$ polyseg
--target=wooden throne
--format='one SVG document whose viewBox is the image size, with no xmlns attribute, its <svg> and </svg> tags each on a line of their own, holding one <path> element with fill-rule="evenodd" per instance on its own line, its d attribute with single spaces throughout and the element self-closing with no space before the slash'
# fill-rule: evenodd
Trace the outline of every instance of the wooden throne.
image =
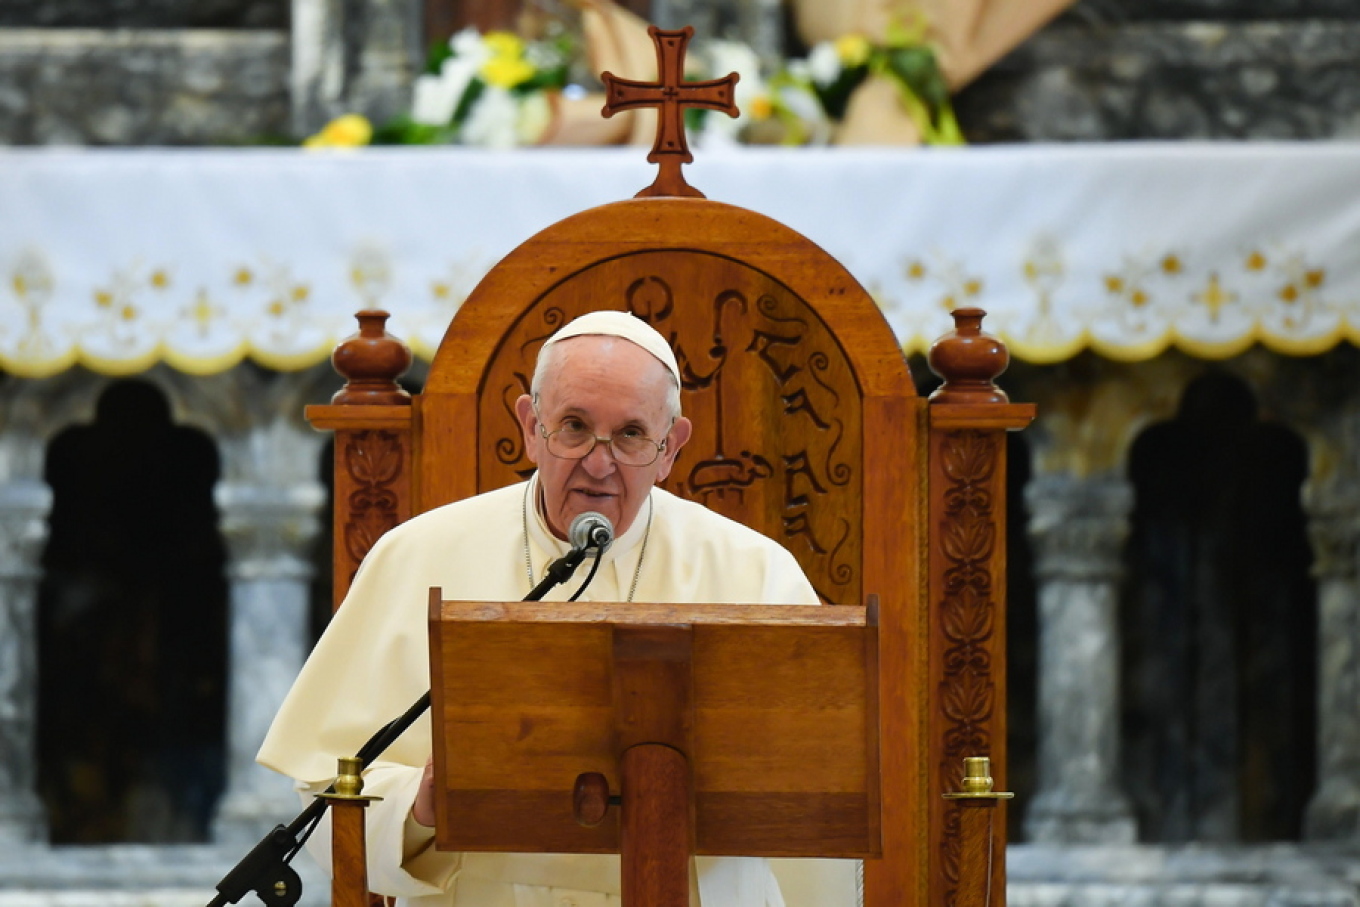
<svg viewBox="0 0 1360 907">
<path fill-rule="evenodd" d="M 675 192 L 644 190 L 645 196 L 585 211 L 540 231 L 496 265 L 471 294 L 447 329 L 422 393 L 410 398 L 395 385 L 411 354 L 383 331 L 384 313 L 360 313 L 361 332 L 339 347 L 334 362 L 349 381 L 331 404 L 307 409 L 314 426 L 336 432 L 334 587 L 339 603 L 365 553 L 382 533 L 418 512 L 517 481 L 529 472 L 512 402 L 526 391 L 537 351 L 548 336 L 572 318 L 598 308 L 626 310 L 649 322 L 672 342 L 683 373 L 683 408 L 696 430 L 663 487 L 758 529 L 792 550 L 828 607 L 880 598 L 880 712 L 883 858 L 865 863 L 865 903 L 871 907 L 1003 903 L 1005 826 L 981 778 L 964 779 L 964 758 L 988 756 L 997 788 L 1005 787 L 1005 437 L 1032 419 L 1033 406 L 1009 403 L 992 381 L 1007 365 L 1004 346 L 980 331 L 981 311 L 956 311 L 956 329 L 937 343 L 929 362 L 945 382 L 928 400 L 918 396 L 905 357 L 870 295 L 839 263 L 805 237 L 759 213 Z"/>
</svg>

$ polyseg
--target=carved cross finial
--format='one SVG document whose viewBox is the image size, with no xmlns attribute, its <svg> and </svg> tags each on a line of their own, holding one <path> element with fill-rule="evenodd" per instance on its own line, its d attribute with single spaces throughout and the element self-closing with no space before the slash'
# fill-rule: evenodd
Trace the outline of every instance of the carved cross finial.
<svg viewBox="0 0 1360 907">
<path fill-rule="evenodd" d="M 722 78 L 696 82 L 683 82 L 685 50 L 694 33 L 691 26 L 678 30 L 664 30 L 650 25 L 648 32 L 656 46 L 658 79 L 655 83 L 622 79 L 606 71 L 601 76 L 608 96 L 602 114 L 607 118 L 620 111 L 648 107 L 658 108 L 657 134 L 647 161 L 659 164 L 657 179 L 634 197 L 665 196 L 705 197 L 703 193 L 688 184 L 681 173 L 681 165 L 694 159 L 687 146 L 683 115 L 684 107 L 695 107 L 721 111 L 735 118 L 739 112 L 734 101 L 734 88 L 740 76 L 734 72 Z"/>
</svg>

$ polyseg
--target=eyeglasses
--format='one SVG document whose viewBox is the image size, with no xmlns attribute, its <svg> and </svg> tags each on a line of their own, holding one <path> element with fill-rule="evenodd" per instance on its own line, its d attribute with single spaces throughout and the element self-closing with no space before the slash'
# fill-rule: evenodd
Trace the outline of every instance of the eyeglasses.
<svg viewBox="0 0 1360 907">
<path fill-rule="evenodd" d="M 647 437 L 634 429 L 626 429 L 607 437 L 597 436 L 577 420 L 567 419 L 559 429 L 548 431 L 540 420 L 538 428 L 545 441 L 549 453 L 561 459 L 578 460 L 587 457 L 599 442 L 604 442 L 617 462 L 624 466 L 642 467 L 650 465 L 656 461 L 666 446 L 665 439 L 659 442 Z"/>
</svg>

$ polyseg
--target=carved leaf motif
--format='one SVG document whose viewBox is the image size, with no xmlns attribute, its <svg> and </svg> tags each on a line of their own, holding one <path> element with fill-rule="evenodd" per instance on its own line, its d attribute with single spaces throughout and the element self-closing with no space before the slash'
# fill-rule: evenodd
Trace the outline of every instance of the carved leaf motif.
<svg viewBox="0 0 1360 907">
<path fill-rule="evenodd" d="M 947 559 L 956 564 L 975 564 L 986 561 L 991 555 L 995 539 L 995 528 L 990 520 L 971 514 L 966 514 L 947 521 L 941 527 L 941 539 L 942 549 Z"/>
<path fill-rule="evenodd" d="M 384 485 L 395 481 L 402 469 L 401 446 L 392 432 L 358 432 L 345 447 L 345 461 L 348 472 L 356 482 L 362 485 Z"/>
<path fill-rule="evenodd" d="M 990 751 L 990 736 L 982 724 L 968 724 L 958 726 L 948 731 L 944 737 L 944 753 L 949 761 L 949 765 L 956 765 L 961 762 L 963 756 Z M 956 781 L 945 789 L 958 789 L 960 782 Z"/>
<path fill-rule="evenodd" d="M 991 715 L 993 699 L 993 689 L 988 676 L 965 673 L 952 678 L 943 686 L 942 705 L 943 712 L 947 720 L 955 724 L 975 725 L 987 720 Z"/>
<path fill-rule="evenodd" d="M 946 512 L 953 514 L 962 511 L 970 511 L 980 514 L 990 514 L 992 505 L 991 494 L 987 487 L 973 484 L 965 484 L 952 487 L 945 492 L 944 500 Z"/>
<path fill-rule="evenodd" d="M 389 489 L 375 486 L 370 486 L 357 489 L 350 495 L 350 511 L 365 510 L 371 508 L 383 508 L 396 510 L 398 502 L 397 494 Z"/>
<path fill-rule="evenodd" d="M 371 508 L 362 512 L 353 514 L 353 518 L 344 528 L 344 538 L 346 551 L 356 564 L 362 560 L 379 538 L 397 524 L 396 513 L 389 509 Z"/>
<path fill-rule="evenodd" d="M 951 647 L 944 653 L 943 660 L 944 670 L 947 675 L 953 675 L 963 672 L 990 673 L 991 667 L 991 655 L 985 648 L 975 642 L 969 642 L 964 644 Z"/>
<path fill-rule="evenodd" d="M 946 599 L 942 611 L 942 631 L 951 642 L 957 643 L 982 641 L 990 637 L 992 630 L 993 604 L 989 596 L 982 594 L 975 584 L 962 587 L 956 594 Z"/>
<path fill-rule="evenodd" d="M 959 484 L 984 484 L 990 480 L 994 466 L 996 440 L 989 435 L 974 431 L 962 431 L 948 434 L 943 445 L 942 467 L 946 476 L 951 482 Z"/>
<path fill-rule="evenodd" d="M 943 826 L 943 838 L 940 849 L 942 872 L 947 881 L 956 885 L 959 880 L 960 855 L 962 835 L 961 818 L 957 804 L 950 804 L 945 807 Z M 946 892 L 946 903 L 951 903 L 956 893 L 952 888 Z"/>
</svg>

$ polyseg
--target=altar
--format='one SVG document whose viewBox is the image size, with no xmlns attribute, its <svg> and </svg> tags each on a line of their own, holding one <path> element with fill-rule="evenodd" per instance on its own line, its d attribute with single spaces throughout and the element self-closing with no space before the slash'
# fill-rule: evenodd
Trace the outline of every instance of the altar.
<svg viewBox="0 0 1360 907">
<path fill-rule="evenodd" d="M 997 383 L 1039 413 L 1013 458 L 1031 470 L 1013 483 L 1016 536 L 1030 539 L 1013 561 L 1031 596 L 1026 678 L 1010 695 L 1029 720 L 1011 723 L 1015 817 L 1008 887 L 1012 904 L 1357 904 L 1360 720 L 1355 634 L 1360 608 L 1354 554 L 1360 518 L 1360 253 L 1360 143 L 999 145 L 961 149 L 699 149 L 685 177 L 709 197 L 781 220 L 828 251 L 871 292 L 907 354 L 921 354 L 952 325 L 947 311 L 966 304 L 987 310 L 984 328 L 1006 340 L 1013 364 Z M 42 468 L 48 444 L 68 427 L 95 422 L 95 401 L 121 378 L 138 377 L 167 398 L 172 421 L 210 436 L 223 462 L 212 496 L 221 535 L 229 543 L 230 633 L 253 642 L 232 660 L 226 686 L 251 708 L 231 713 L 224 737 L 226 778 L 211 837 L 187 859 L 162 846 L 82 848 L 76 858 L 47 845 L 34 765 L 22 761 L 0 776 L 0 839 L 19 841 L 0 862 L 1 905 L 77 903 L 61 891 L 119 892 L 126 904 L 157 887 L 161 904 L 195 904 L 258 834 L 295 811 L 294 794 L 252 761 L 265 727 L 310 643 L 306 617 L 327 493 L 317 474 L 325 440 L 301 421 L 302 404 L 324 402 L 341 383 L 325 360 L 364 307 L 390 310 L 389 327 L 428 362 L 453 314 L 488 269 L 527 238 L 571 213 L 633 196 L 654 174 L 637 149 L 479 151 L 460 148 L 385 148 L 314 152 L 288 148 L 66 150 L 0 149 L 0 501 L 0 526 L 10 537 L 0 587 L 0 645 L 14 671 L 0 671 L 0 750 L 22 754 L 35 750 L 38 703 L 35 617 L 53 497 Z M 1307 454 L 1302 481 L 1289 491 L 1306 521 L 1311 597 L 1293 602 L 1316 676 L 1316 713 L 1298 735 L 1275 731 L 1317 774 L 1297 773 L 1297 830 L 1262 846 L 1230 836 L 1180 845 L 1139 830 L 1147 787 L 1137 755 L 1121 738 L 1121 589 L 1139 492 L 1128 465 L 1143 429 L 1173 419 L 1188 386 L 1211 371 L 1239 380 L 1262 406 L 1259 420 L 1292 430 Z M 1238 809 L 1242 777 L 1223 770 L 1205 808 L 1211 820 Z M 1225 715 L 1233 690 L 1199 690 L 1205 712 Z M 1226 678 L 1250 653 L 1220 652 L 1205 663 Z"/>
<path fill-rule="evenodd" d="M 1086 348 L 1118 362 L 1149 359 L 1172 347 L 1206 360 L 1233 356 L 1257 344 L 1288 355 L 1309 355 L 1360 339 L 1360 216 L 1351 200 L 1360 183 L 1360 144 L 1137 144 L 915 150 L 733 148 L 699 152 L 686 177 L 711 199 L 753 209 L 790 225 L 834 255 L 872 292 L 907 353 L 919 353 L 950 326 L 948 310 L 970 304 L 989 311 L 988 325 L 1020 360 L 1059 363 Z M 19 377 L 49 376 L 77 364 L 104 374 L 132 374 L 161 361 L 191 375 L 220 372 L 248 357 L 273 370 L 297 370 L 323 361 L 336 341 L 353 331 L 352 312 L 365 307 L 389 310 L 392 330 L 428 359 L 455 309 L 489 267 L 525 238 L 570 213 L 631 196 L 649 182 L 652 169 L 635 149 L 481 151 L 461 148 L 370 148 L 346 151 L 246 149 L 0 150 L 0 368 Z"/>
</svg>

